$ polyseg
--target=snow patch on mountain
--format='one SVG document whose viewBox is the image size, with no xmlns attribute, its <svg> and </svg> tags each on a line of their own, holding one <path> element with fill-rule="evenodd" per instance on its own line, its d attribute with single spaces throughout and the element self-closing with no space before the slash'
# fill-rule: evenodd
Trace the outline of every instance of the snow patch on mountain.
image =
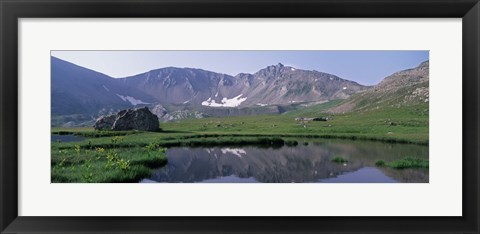
<svg viewBox="0 0 480 234">
<path fill-rule="evenodd" d="M 247 97 L 243 98 L 240 97 L 244 94 L 241 94 L 237 96 L 230 99 L 228 99 L 224 97 L 221 101 L 220 103 L 216 103 L 216 101 L 211 99 L 211 97 L 201 103 L 201 105 L 205 106 L 216 107 L 236 107 L 238 106 L 247 99 Z"/>
<path fill-rule="evenodd" d="M 104 84 L 103 87 L 106 91 L 110 92 L 110 91 Z"/>
<path fill-rule="evenodd" d="M 149 103 L 143 102 L 143 101 L 130 96 L 124 96 L 117 94 L 116 95 L 124 101 L 129 102 L 133 105 L 147 104 L 151 104 Z"/>
</svg>

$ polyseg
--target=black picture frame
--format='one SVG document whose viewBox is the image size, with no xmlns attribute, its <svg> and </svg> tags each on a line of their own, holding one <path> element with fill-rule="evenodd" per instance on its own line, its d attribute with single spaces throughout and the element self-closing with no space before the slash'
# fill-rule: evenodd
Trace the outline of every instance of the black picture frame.
<svg viewBox="0 0 480 234">
<path fill-rule="evenodd" d="M 258 0 L 122 0 L 116 1 L 98 0 L 0 0 L 1 27 L 0 90 L 0 168 L 0 229 L 1 233 L 253 233 L 283 233 L 287 232 L 310 233 L 355 232 L 410 233 L 479 233 L 479 228 L 479 116 L 479 83 L 480 5 L 477 0 Z M 463 55 L 463 104 L 463 215 L 459 217 L 30 217 L 18 216 L 18 116 L 18 18 L 54 18 L 63 17 L 67 18 L 82 17 L 94 18 L 153 17 L 199 17 L 282 18 L 301 17 L 314 18 L 321 17 L 350 18 L 354 17 L 391 18 L 462 18 Z"/>
</svg>

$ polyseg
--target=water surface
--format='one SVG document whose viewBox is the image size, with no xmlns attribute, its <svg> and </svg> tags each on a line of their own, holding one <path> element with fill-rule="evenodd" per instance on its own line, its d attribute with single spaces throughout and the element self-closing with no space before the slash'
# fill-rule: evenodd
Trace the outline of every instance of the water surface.
<svg viewBox="0 0 480 234">
<path fill-rule="evenodd" d="M 73 135 L 65 135 L 51 134 L 51 142 L 74 142 L 81 141 L 86 140 L 84 139 L 86 138 Z"/>
<path fill-rule="evenodd" d="M 264 147 L 260 146 L 200 147 L 175 147 L 167 149 L 168 164 L 164 167 L 157 170 L 150 178 L 146 178 L 141 182 L 199 183 L 399 183 L 428 183 L 428 169 L 405 169 L 401 170 L 384 167 L 375 167 L 375 161 L 382 160 L 389 162 L 406 157 L 414 157 L 428 159 L 428 147 L 419 145 L 339 140 L 324 140 L 306 143 L 300 142 L 299 146 Z M 332 162 L 332 157 L 341 157 L 347 159 L 348 163 L 338 163 Z"/>
</svg>

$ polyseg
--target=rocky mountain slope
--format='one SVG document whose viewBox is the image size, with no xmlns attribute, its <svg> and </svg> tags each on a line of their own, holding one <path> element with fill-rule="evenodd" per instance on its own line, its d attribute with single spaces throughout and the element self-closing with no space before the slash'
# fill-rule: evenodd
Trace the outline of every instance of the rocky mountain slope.
<svg viewBox="0 0 480 234">
<path fill-rule="evenodd" d="M 361 91 L 347 99 L 339 105 L 329 109 L 329 112 L 334 113 L 342 113 L 352 111 L 366 111 L 385 108 L 398 108 L 408 106 L 422 106 L 428 113 L 429 93 L 429 61 L 425 61 L 415 68 L 397 72 L 387 77 L 377 85 L 365 90 Z"/>
<path fill-rule="evenodd" d="M 344 99 L 361 90 L 366 88 L 355 82 L 342 79 L 336 76 L 320 72 L 303 70 L 278 64 L 264 68 L 253 74 L 243 73 L 233 76 L 198 69 L 186 68 L 173 68 L 173 67 L 158 69 L 134 76 L 118 79 L 125 89 L 135 88 L 156 98 L 158 102 L 165 104 L 187 104 L 214 107 L 246 107 L 272 105 L 282 105 L 301 102 L 307 102 L 336 99 Z"/>
</svg>

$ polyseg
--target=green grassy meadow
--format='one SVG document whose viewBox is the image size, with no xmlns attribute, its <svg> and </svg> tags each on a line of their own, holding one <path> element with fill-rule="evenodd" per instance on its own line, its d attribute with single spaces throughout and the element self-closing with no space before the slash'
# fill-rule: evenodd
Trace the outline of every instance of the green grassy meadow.
<svg viewBox="0 0 480 234">
<path fill-rule="evenodd" d="M 71 134 L 88 138 L 79 142 L 52 142 L 51 173 L 52 182 L 76 182 L 81 183 L 96 182 L 100 183 L 121 182 L 137 182 L 141 179 L 150 176 L 152 170 L 168 163 L 165 154 L 165 147 L 176 146 L 235 145 L 262 144 L 288 144 L 295 145 L 295 138 L 334 138 L 356 140 L 367 140 L 428 145 L 428 111 L 425 111 L 425 105 L 411 106 L 398 108 L 390 107 L 362 112 L 352 112 L 341 114 L 327 114 L 322 112 L 342 101 L 333 101 L 277 115 L 240 116 L 216 118 L 186 119 L 179 122 L 160 123 L 161 132 L 124 131 L 120 132 L 106 131 L 96 131 L 92 128 L 52 128 L 52 134 Z M 329 117 L 328 121 L 314 121 L 306 122 L 296 121 L 295 117 Z M 400 167 L 406 167 L 411 164 L 403 162 Z"/>
</svg>

